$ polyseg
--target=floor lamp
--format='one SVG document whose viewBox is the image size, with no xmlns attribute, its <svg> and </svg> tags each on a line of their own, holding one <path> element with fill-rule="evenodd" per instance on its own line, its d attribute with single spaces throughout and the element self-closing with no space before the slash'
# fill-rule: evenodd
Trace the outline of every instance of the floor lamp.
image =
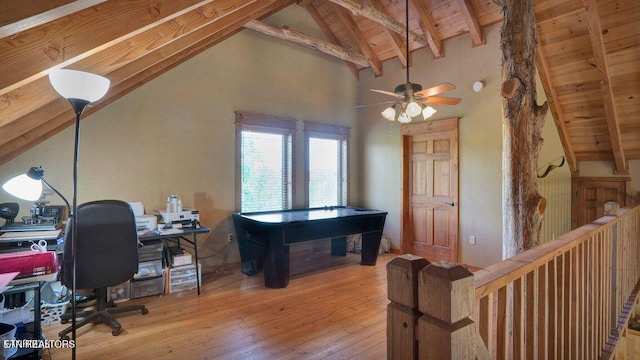
<svg viewBox="0 0 640 360">
<path fill-rule="evenodd" d="M 108 90 L 110 83 L 108 79 L 98 75 L 81 71 L 65 69 L 57 69 L 49 71 L 49 79 L 54 89 L 63 97 L 69 101 L 76 115 L 74 149 L 72 216 L 77 213 L 78 164 L 80 125 L 80 117 L 87 105 L 100 99 L 105 95 Z M 73 256 L 72 297 L 72 338 L 75 342 L 76 336 L 76 267 L 75 254 L 77 227 L 78 219 L 74 217 L 72 221 L 71 247 Z M 75 346 L 72 349 L 72 358 L 75 359 Z"/>
</svg>

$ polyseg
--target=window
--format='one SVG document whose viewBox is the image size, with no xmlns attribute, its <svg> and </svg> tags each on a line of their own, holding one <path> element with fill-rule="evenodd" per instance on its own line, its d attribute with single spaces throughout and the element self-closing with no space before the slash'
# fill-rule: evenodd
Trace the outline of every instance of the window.
<svg viewBox="0 0 640 360">
<path fill-rule="evenodd" d="M 350 128 L 341 126 L 317 123 L 305 121 L 305 133 L 307 153 L 307 198 L 309 207 L 336 206 L 347 206 L 348 173 L 347 169 L 348 159 L 348 141 Z"/>
<path fill-rule="evenodd" d="M 296 120 L 241 112 L 236 112 L 236 177 L 238 185 L 236 189 L 236 208 L 244 212 L 290 209 L 292 205 L 293 183 L 293 134 L 296 128 Z"/>
</svg>

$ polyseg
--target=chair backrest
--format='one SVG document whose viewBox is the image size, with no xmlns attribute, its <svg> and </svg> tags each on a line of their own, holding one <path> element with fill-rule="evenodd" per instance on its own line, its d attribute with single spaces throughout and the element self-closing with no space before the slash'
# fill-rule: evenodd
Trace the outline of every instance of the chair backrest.
<svg viewBox="0 0 640 360">
<path fill-rule="evenodd" d="M 74 255 L 76 260 L 76 289 L 92 289 L 112 286 L 129 280 L 138 270 L 138 240 L 134 214 L 130 206 L 127 202 L 115 200 L 100 200 L 79 205 L 76 213 L 67 224 L 65 240 L 62 276 L 62 283 L 71 289 Z M 72 241 L 70 235 L 73 221 L 77 221 L 77 234 L 75 244 L 75 254 L 72 253 Z"/>
</svg>

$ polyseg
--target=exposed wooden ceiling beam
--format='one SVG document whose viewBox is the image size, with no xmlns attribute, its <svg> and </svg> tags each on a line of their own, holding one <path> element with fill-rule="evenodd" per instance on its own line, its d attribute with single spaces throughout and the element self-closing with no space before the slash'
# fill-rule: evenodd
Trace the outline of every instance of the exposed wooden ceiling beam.
<svg viewBox="0 0 640 360">
<path fill-rule="evenodd" d="M 18 2 L 11 1 L 1 2 L 5 6 L 0 6 L 0 14 L 10 14 L 15 13 L 14 9 L 7 9 L 6 5 L 16 4 L 20 7 L 29 7 L 34 15 L 15 21 L 6 20 L 9 22 L 0 21 L 0 38 L 10 36 L 26 30 L 52 21 L 87 8 L 101 3 L 108 0 L 65 0 L 69 3 L 57 7 L 46 10 L 40 9 L 55 2 L 47 1 L 36 1 L 32 4 L 25 4 L 28 2 L 24 0 Z"/>
<path fill-rule="evenodd" d="M 421 28 L 426 36 L 429 48 L 430 48 L 435 58 L 440 58 L 444 56 L 444 49 L 443 44 L 435 25 L 431 18 L 431 17 L 421 1 L 417 0 L 411 0 L 410 2 L 414 7 L 419 17 L 419 23 Z"/>
<path fill-rule="evenodd" d="M 457 0 L 457 3 L 464 17 L 466 23 L 468 27 L 470 33 L 472 37 L 473 46 L 478 46 L 486 44 L 486 40 L 483 36 L 481 27 L 477 17 L 472 3 L 470 0 Z"/>
<path fill-rule="evenodd" d="M 116 100 L 163 73 L 241 30 L 244 23 L 268 15 L 294 3 L 296 0 L 270 0 L 250 1 L 239 7 L 237 1 L 227 0 L 235 4 L 222 13 L 218 12 L 210 13 L 218 15 L 215 22 L 196 28 L 191 32 L 161 47 L 155 48 L 123 66 L 115 68 L 106 75 L 111 81 L 112 85 L 106 96 L 87 110 L 87 115 Z M 0 127 L 0 165 L 8 161 L 70 125 L 75 117 L 71 108 L 65 100 L 56 97 L 50 105 L 44 105 L 36 111 L 25 115 L 9 125 Z M 217 11 L 223 11 L 218 7 Z"/>
<path fill-rule="evenodd" d="M 349 10 L 352 14 L 364 17 L 385 27 L 399 34 L 404 38 L 406 38 L 406 28 L 405 24 L 398 22 L 392 17 L 376 9 L 372 6 L 355 0 L 328 0 L 331 2 Z M 429 46 L 428 42 L 426 38 L 414 32 L 409 31 L 409 37 L 411 41 L 417 42 L 424 46 Z"/>
<path fill-rule="evenodd" d="M 600 76 L 601 91 L 603 99 L 607 125 L 611 141 L 611 146 L 615 163 L 616 174 L 628 174 L 628 168 L 624 150 L 622 144 L 620 129 L 615 103 L 614 95 L 611 86 L 611 78 L 609 72 L 609 68 L 604 41 L 602 37 L 602 30 L 598 8 L 596 0 L 584 0 L 584 4 L 587 15 L 590 38 L 597 69 Z"/>
<path fill-rule="evenodd" d="M 354 53 L 347 49 L 340 47 L 328 42 L 314 38 L 288 28 L 289 27 L 277 28 L 256 20 L 252 20 L 244 25 L 245 28 L 251 29 L 267 35 L 292 42 L 324 53 L 359 65 L 365 67 L 369 64 L 367 60 L 363 55 Z"/>
<path fill-rule="evenodd" d="M 171 21 L 160 22 L 154 27 L 135 34 L 120 42 L 110 41 L 108 45 L 96 44 L 96 49 L 87 49 L 88 56 L 75 58 L 71 67 L 80 70 L 90 69 L 95 73 L 105 75 L 172 42 L 176 42 L 183 37 L 188 36 L 188 40 L 196 42 L 208 35 L 199 29 L 208 27 L 228 15 L 238 11 L 243 12 L 244 8 L 256 1 L 254 0 L 221 0 L 214 3 L 209 2 L 201 6 L 182 13 Z M 40 70 L 34 67 L 33 71 L 40 71 L 29 78 L 30 82 L 23 80 L 24 86 L 13 85 L 7 88 L 16 88 L 4 94 L 0 91 L 0 103 L 4 103 L 0 108 L 0 126 L 13 121 L 28 112 L 36 109 L 54 100 L 58 96 L 49 85 L 46 75 L 48 69 Z M 24 66 L 20 63 L 13 64 L 17 67 L 28 67 L 42 56 L 40 49 L 34 49 L 28 53 L 24 53 L 22 62 L 29 65 Z M 99 37 L 101 30 L 97 29 L 92 33 L 87 33 L 86 36 Z M 196 33 L 197 37 L 189 36 Z M 215 31 L 215 24 L 213 29 L 208 31 Z"/>
<path fill-rule="evenodd" d="M 308 6 L 312 4 L 313 0 L 297 0 L 297 5 L 303 7 L 307 8 Z"/>
<path fill-rule="evenodd" d="M 387 27 L 383 27 L 385 35 L 391 45 L 394 52 L 399 59 L 404 68 L 408 66 L 409 53 L 407 55 L 406 40 L 397 33 L 392 31 Z M 375 9 L 379 11 L 384 13 L 384 8 L 380 1 L 381 0 L 370 0 Z"/>
<path fill-rule="evenodd" d="M 332 3 L 332 10 L 339 20 L 342 23 L 346 30 L 356 42 L 360 50 L 368 60 L 370 66 L 376 76 L 382 76 L 382 64 L 375 52 L 371 47 L 366 38 L 358 27 L 357 24 L 349 12 L 342 7 Z"/>
<path fill-rule="evenodd" d="M 321 15 L 312 3 L 305 7 L 321 30 L 328 39 L 331 42 L 336 45 L 341 46 L 341 44 L 338 38 L 334 33 Z M 345 61 L 345 63 L 354 76 L 359 80 L 359 69 L 355 64 L 351 62 Z"/>
<path fill-rule="evenodd" d="M 116 42 L 122 42 L 142 31 L 170 20 L 190 10 L 193 5 L 202 6 L 210 3 L 214 0 L 176 0 L 169 2 L 163 2 L 161 6 L 147 0 L 111 0 L 62 18 L 57 19 L 44 25 L 29 29 L 13 36 L 0 39 L 0 75 L 0 95 L 43 76 L 50 69 L 57 66 L 68 66 L 79 60 Z M 13 50 L 19 46 L 21 51 Z M 117 21 L 118 26 L 112 26 Z"/>
</svg>

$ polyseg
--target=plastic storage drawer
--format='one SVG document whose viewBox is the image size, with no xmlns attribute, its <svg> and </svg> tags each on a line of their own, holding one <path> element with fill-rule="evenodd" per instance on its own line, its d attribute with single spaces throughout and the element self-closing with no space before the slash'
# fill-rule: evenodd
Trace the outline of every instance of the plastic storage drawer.
<svg viewBox="0 0 640 360">
<path fill-rule="evenodd" d="M 146 242 L 143 246 L 139 248 L 139 262 L 154 260 L 161 259 L 163 258 L 163 244 L 161 240 L 156 241 L 158 242 Z"/>
<path fill-rule="evenodd" d="M 160 295 L 164 293 L 164 278 L 165 277 L 161 276 L 153 279 L 148 279 L 135 281 L 131 281 L 130 288 L 131 286 L 131 298 L 134 299 L 142 297 L 150 296 L 155 295 Z"/>
<path fill-rule="evenodd" d="M 187 265 L 176 267 L 170 268 L 169 279 L 169 292 L 171 293 L 186 290 L 194 289 L 197 287 L 196 278 L 196 269 L 194 264 Z M 201 285 L 201 277 L 197 279 Z M 199 269 L 200 271 L 202 265 L 198 264 Z M 200 273 L 201 276 L 201 270 Z"/>
<path fill-rule="evenodd" d="M 107 288 L 107 301 L 122 301 L 130 299 L 130 282 L 129 281 L 113 286 Z"/>
<path fill-rule="evenodd" d="M 138 280 L 146 278 L 153 278 L 157 277 L 162 276 L 162 270 L 163 272 L 162 264 L 162 260 L 160 259 L 158 260 L 148 261 L 139 263 L 138 272 L 134 275 L 134 279 Z"/>
</svg>

